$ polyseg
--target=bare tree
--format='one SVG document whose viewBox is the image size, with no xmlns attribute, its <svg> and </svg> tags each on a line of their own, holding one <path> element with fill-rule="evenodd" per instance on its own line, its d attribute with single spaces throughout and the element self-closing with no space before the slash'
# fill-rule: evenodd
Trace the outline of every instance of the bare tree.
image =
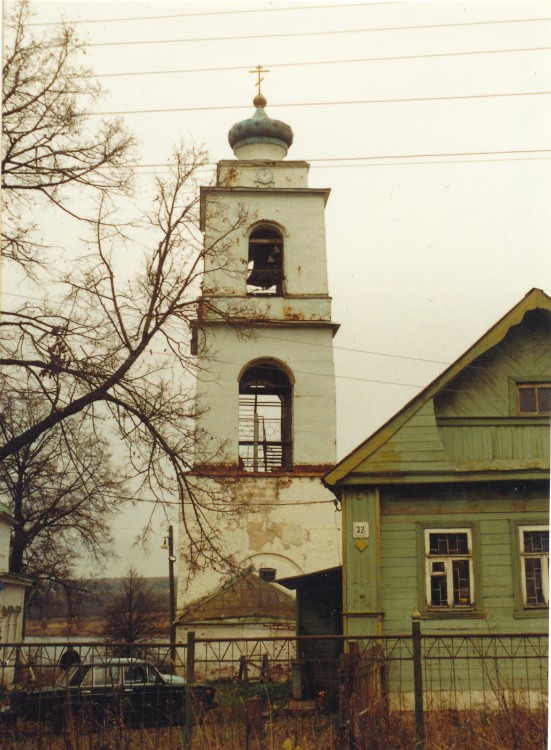
<svg viewBox="0 0 551 750">
<path fill-rule="evenodd" d="M 107 603 L 104 609 L 104 622 L 102 633 L 105 640 L 112 642 L 135 644 L 144 643 L 159 635 L 163 630 L 160 613 L 161 606 L 158 597 L 148 585 L 145 579 L 137 573 L 134 568 L 130 566 L 121 582 L 121 589 L 119 593 L 109 595 Z M 135 651 L 130 652 L 135 655 Z"/>
<path fill-rule="evenodd" d="M 97 214 L 88 224 L 89 239 L 80 253 L 73 251 L 60 271 L 37 269 L 35 298 L 0 312 L 0 391 L 12 398 L 40 405 L 16 431 L 3 428 L 0 462 L 28 450 L 51 431 L 85 429 L 99 440 L 116 437 L 124 454 L 121 458 L 136 496 L 143 492 L 155 503 L 177 502 L 188 534 L 188 559 L 190 571 L 198 565 L 225 566 L 227 562 L 220 553 L 211 512 L 229 512 L 228 494 L 218 481 L 210 483 L 208 492 L 196 491 L 197 474 L 190 475 L 197 438 L 192 381 L 184 377 L 195 369 L 190 347 L 192 327 L 207 312 L 197 304 L 205 254 L 211 254 L 218 267 L 230 269 L 232 239 L 245 220 L 245 211 L 227 217 L 221 205 L 216 220 L 221 230 L 210 246 L 204 246 L 199 230 L 198 178 L 207 161 L 202 149 L 174 149 L 169 176 L 155 179 L 154 192 L 146 210 L 126 199 L 117 201 L 116 190 L 124 184 L 105 177 L 101 153 L 107 154 L 110 166 L 120 165 L 127 146 L 116 130 L 108 137 L 114 148 L 84 148 L 77 160 L 87 167 L 80 172 L 74 163 L 50 158 L 53 145 L 64 130 L 54 118 L 42 136 L 29 121 L 23 129 L 31 140 L 29 150 L 39 162 L 27 171 L 8 166 L 11 193 L 23 206 L 33 188 L 59 204 L 58 192 L 71 182 L 100 191 Z M 65 72 L 59 80 L 54 76 L 38 80 L 28 97 L 40 111 L 49 112 L 51 92 L 64 80 L 69 87 L 77 85 L 60 58 L 56 66 Z M 15 108 L 4 124 L 9 154 L 14 155 L 20 141 Z M 34 43 L 27 48 L 29 70 L 37 71 L 48 50 Z M 238 322 L 244 311 L 229 307 L 209 313 Z M 18 56 L 15 52 L 9 58 L 8 75 Z M 37 145 L 48 144 L 43 156 L 37 156 Z M 33 184 L 33 169 L 38 168 L 39 179 Z M 7 102 L 15 101 L 8 87 Z M 213 456 L 222 447 L 212 446 Z M 18 18 L 24 18 L 25 3 Z"/>
<path fill-rule="evenodd" d="M 112 553 L 110 521 L 125 501 L 123 490 L 123 478 L 110 463 L 107 443 L 102 443 L 83 420 L 75 420 L 70 424 L 63 424 L 43 434 L 35 441 L 12 454 L 0 463 L 0 492 L 15 519 L 11 537 L 9 568 L 11 572 L 31 576 L 37 589 L 44 590 L 52 586 L 69 594 L 82 588 L 81 584 L 75 584 L 77 564 L 85 552 L 100 564 Z M 1 414 L 0 433 L 5 440 L 39 417 L 41 406 L 39 400 L 32 395 L 17 400 L 4 392 L 0 397 Z"/>
<path fill-rule="evenodd" d="M 29 220 L 30 208 L 41 198 L 81 218 L 87 217 L 69 200 L 71 184 L 79 187 L 79 197 L 82 201 L 82 188 L 90 195 L 125 190 L 129 183 L 128 157 L 133 141 L 119 120 L 92 122 L 89 114 L 100 93 L 100 89 L 88 70 L 81 65 L 82 45 L 72 27 L 63 24 L 51 34 L 37 36 L 29 31 L 28 21 L 30 13 L 28 0 L 20 0 L 16 3 L 7 3 L 4 23 L 2 139 L 3 143 L 2 178 L 5 206 L 2 235 L 4 257 L 15 261 L 32 271 L 31 260 L 40 261 L 35 226 Z"/>
<path fill-rule="evenodd" d="M 206 158 L 200 150 L 174 153 L 171 176 L 157 180 L 154 208 L 130 225 L 115 226 L 112 216 L 106 217 L 102 206 L 96 223 L 94 243 L 57 281 L 55 303 L 30 301 L 15 309 L 3 311 L 0 326 L 0 389 L 16 398 L 40 398 L 41 408 L 29 425 L 6 437 L 0 448 L 0 460 L 17 453 L 49 432 L 75 419 L 87 421 L 91 429 L 101 434 L 107 423 L 116 429 L 127 456 L 122 460 L 140 483 L 134 485 L 137 494 L 146 487 L 154 501 L 177 499 L 189 531 L 189 564 L 221 562 L 214 530 L 207 521 L 208 511 L 227 509 L 227 494 L 214 488 L 208 495 L 195 493 L 190 474 L 197 435 L 192 385 L 181 377 L 194 369 L 190 346 L 192 327 L 199 314 L 197 300 L 205 253 L 211 252 L 221 266 L 228 263 L 228 242 L 241 225 L 245 214 L 219 220 L 226 228 L 211 246 L 204 248 L 199 233 L 196 176 Z M 129 270 L 129 257 L 135 270 Z M 218 311 L 227 318 L 228 311 Z"/>
</svg>

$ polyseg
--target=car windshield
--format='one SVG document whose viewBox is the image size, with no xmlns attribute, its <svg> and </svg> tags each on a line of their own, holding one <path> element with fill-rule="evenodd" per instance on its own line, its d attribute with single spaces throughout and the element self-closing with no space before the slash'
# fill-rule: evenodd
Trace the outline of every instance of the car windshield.
<svg viewBox="0 0 551 750">
<path fill-rule="evenodd" d="M 80 685 L 84 677 L 90 669 L 90 665 L 77 664 L 70 667 L 65 671 L 60 674 L 56 681 L 56 686 L 66 687 Z"/>
</svg>

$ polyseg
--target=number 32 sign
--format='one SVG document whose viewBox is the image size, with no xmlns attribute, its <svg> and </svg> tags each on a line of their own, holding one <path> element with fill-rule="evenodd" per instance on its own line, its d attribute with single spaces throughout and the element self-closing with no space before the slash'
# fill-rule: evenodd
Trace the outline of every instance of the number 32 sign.
<svg viewBox="0 0 551 750">
<path fill-rule="evenodd" d="M 365 539 L 369 538 L 369 526 L 368 522 L 353 522 L 353 539 Z"/>
</svg>

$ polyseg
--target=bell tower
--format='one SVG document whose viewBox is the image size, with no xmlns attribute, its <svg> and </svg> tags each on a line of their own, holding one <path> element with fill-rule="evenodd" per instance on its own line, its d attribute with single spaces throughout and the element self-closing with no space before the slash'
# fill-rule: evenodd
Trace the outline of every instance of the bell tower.
<svg viewBox="0 0 551 750">
<path fill-rule="evenodd" d="M 331 300 L 328 293 L 324 210 L 330 190 L 308 187 L 308 162 L 285 160 L 294 137 L 290 126 L 266 115 L 266 100 L 260 92 L 254 99 L 255 114 L 231 127 L 228 138 L 236 159 L 219 161 L 215 185 L 201 189 L 201 225 L 205 246 L 205 270 L 194 340 L 197 368 L 196 404 L 199 435 L 196 462 L 203 472 L 239 477 L 233 492 L 244 505 L 244 512 L 230 520 L 221 537 L 229 553 L 242 563 L 279 578 L 331 567 L 340 564 L 340 513 L 336 513 L 332 495 L 322 484 L 321 477 L 336 461 L 336 408 L 332 340 L 338 326 L 331 321 Z M 202 575 L 178 596 L 180 608 L 195 596 L 208 591 L 207 576 Z M 186 580 L 185 570 L 180 570 L 179 581 Z"/>
</svg>

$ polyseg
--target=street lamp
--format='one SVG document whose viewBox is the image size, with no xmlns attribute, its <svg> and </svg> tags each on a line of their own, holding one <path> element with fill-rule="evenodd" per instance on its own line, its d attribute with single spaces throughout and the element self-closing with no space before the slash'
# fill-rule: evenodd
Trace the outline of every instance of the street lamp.
<svg viewBox="0 0 551 750">
<path fill-rule="evenodd" d="M 175 667 L 176 659 L 175 637 L 176 633 L 176 628 L 175 589 L 174 566 L 176 559 L 174 555 L 173 540 L 173 526 L 169 524 L 168 531 L 168 536 L 164 538 L 161 548 L 168 550 L 169 572 L 169 619 L 170 657 L 173 668 Z"/>
</svg>

